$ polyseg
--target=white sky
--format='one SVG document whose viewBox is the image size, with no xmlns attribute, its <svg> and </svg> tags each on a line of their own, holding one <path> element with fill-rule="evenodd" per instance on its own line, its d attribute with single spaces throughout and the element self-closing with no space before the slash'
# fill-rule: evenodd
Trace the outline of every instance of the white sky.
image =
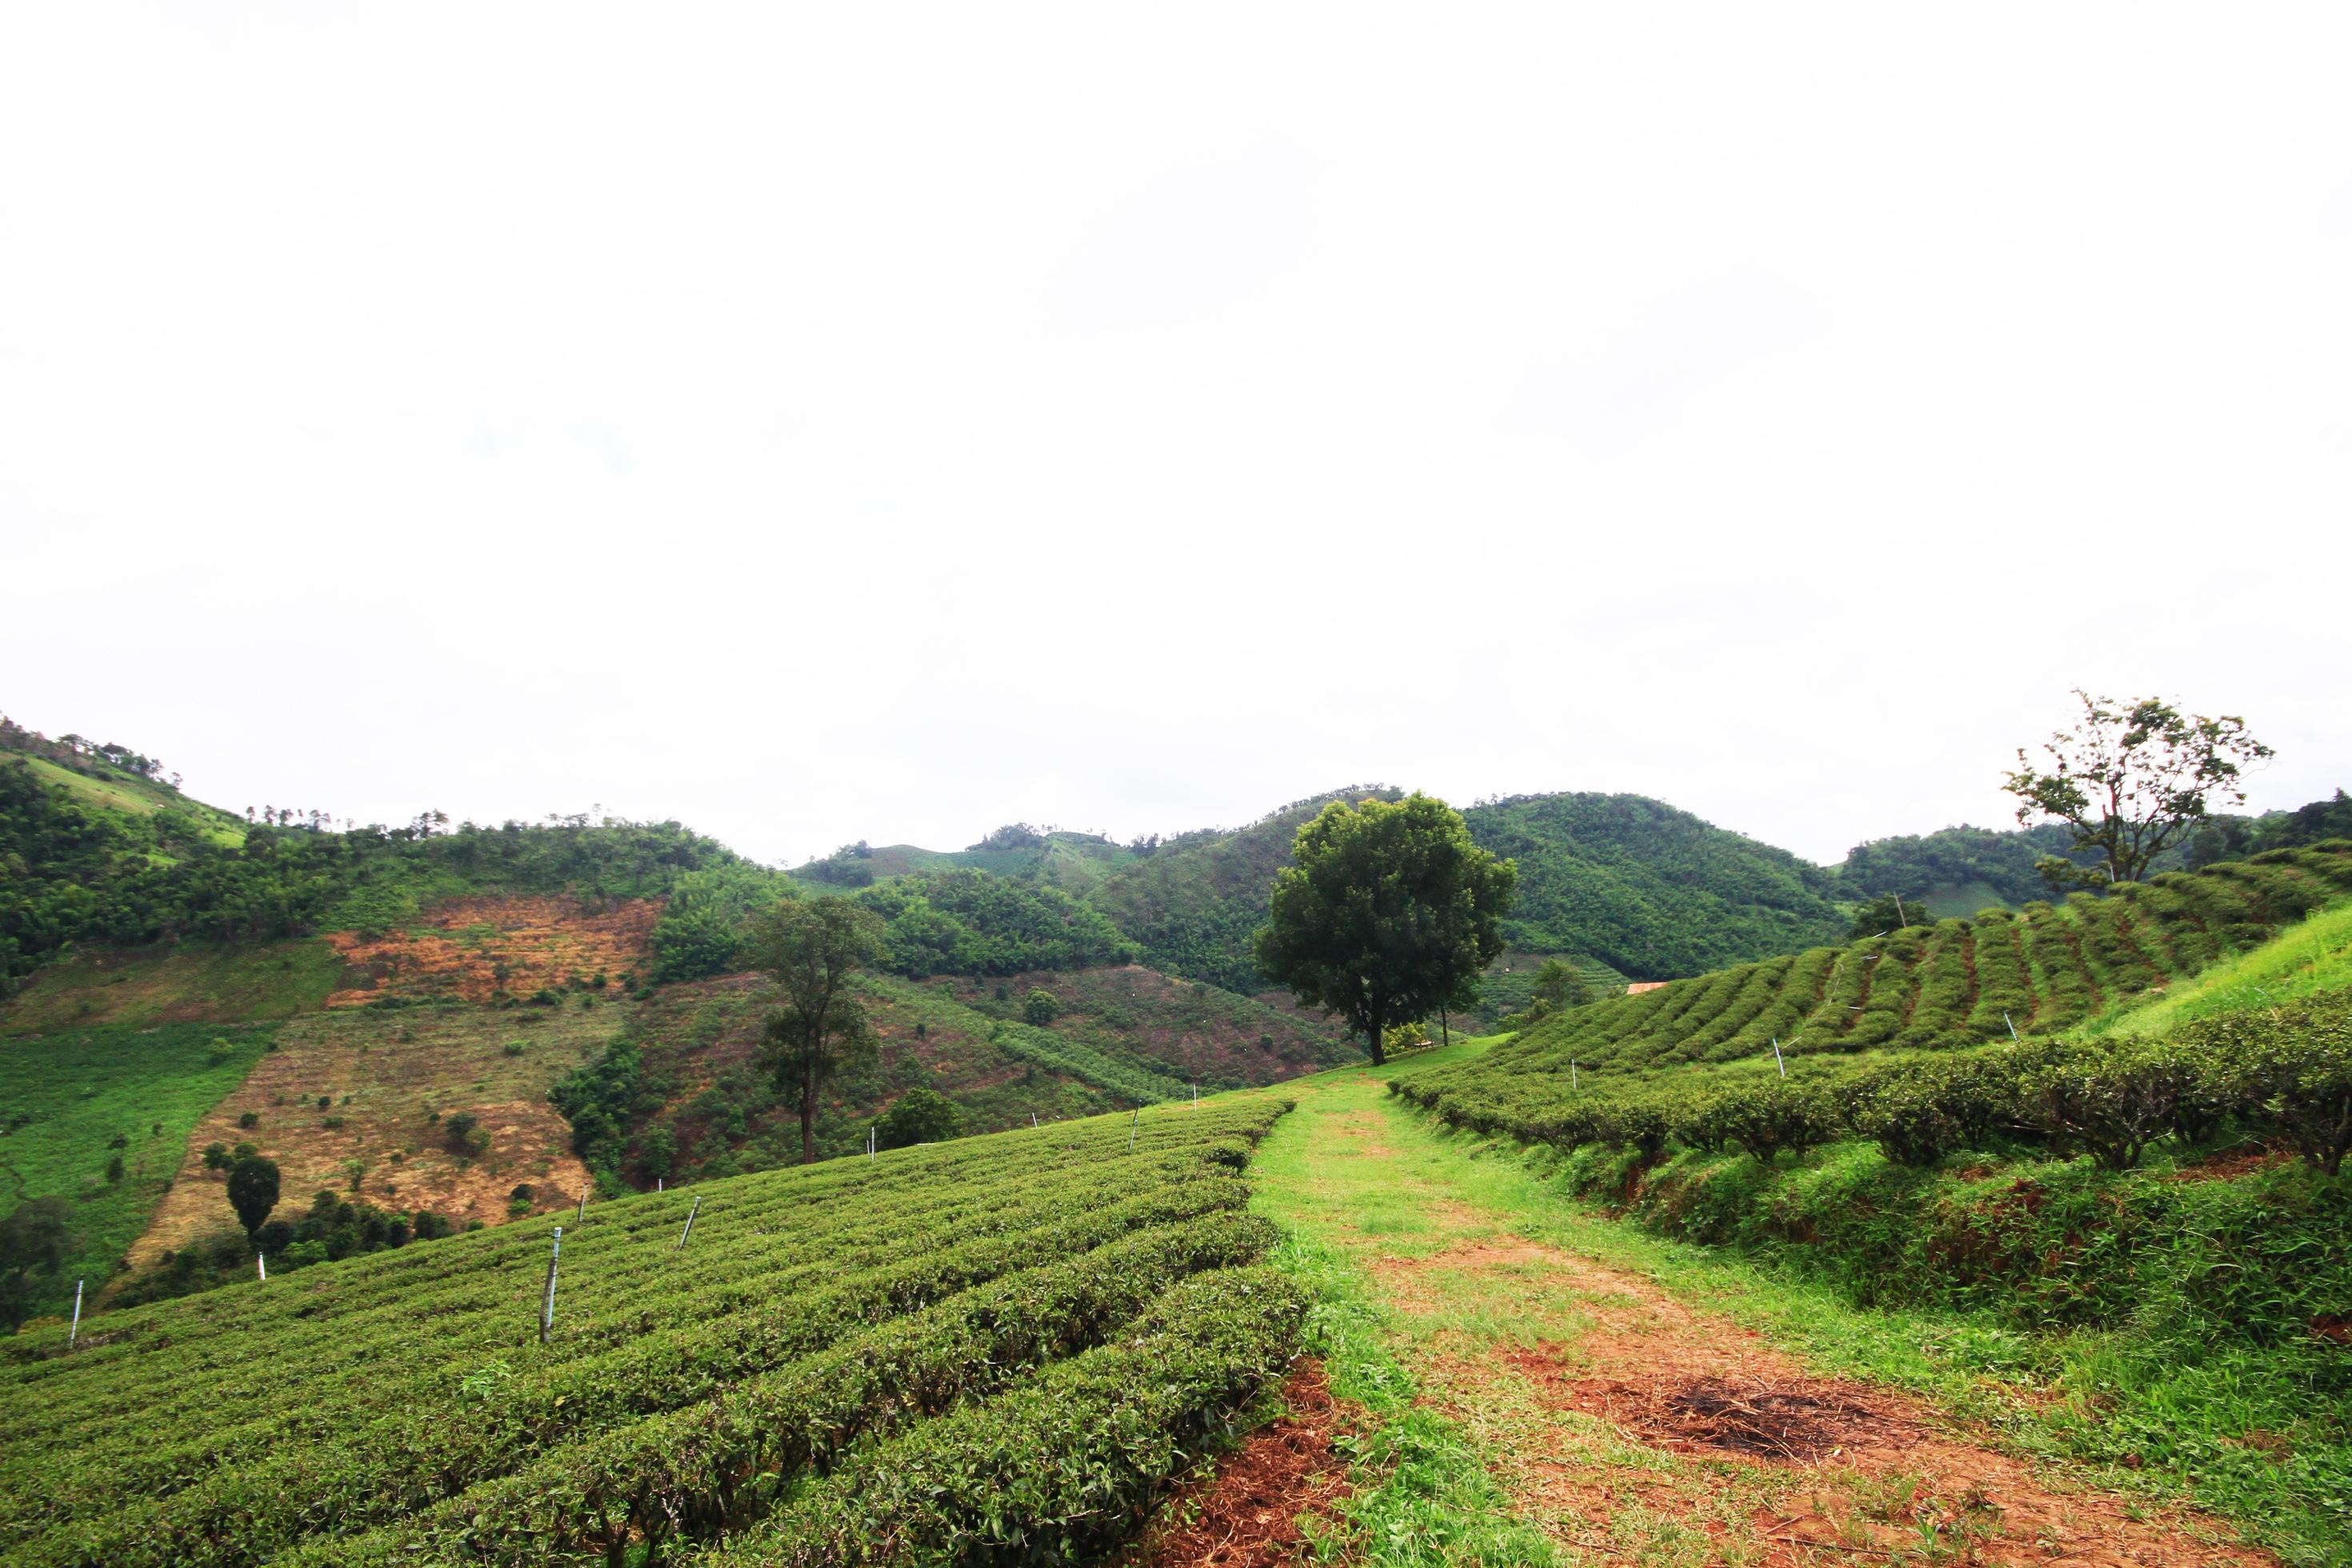
<svg viewBox="0 0 2352 1568">
<path fill-rule="evenodd" d="M 429 805 L 484 820 L 588 807 L 682 819 L 761 858 L 796 859 L 855 837 L 957 847 L 1014 817 L 1129 834 L 1241 821 L 1322 788 L 1374 778 L 1446 795 L 1633 789 L 1822 859 L 1864 837 L 2005 817 L 2000 771 L 2062 718 L 2074 683 L 2242 713 L 2282 754 L 2253 784 L 2254 807 L 2297 805 L 2352 780 L 2344 622 L 2352 545 L 2352 8 L 2315 5 L 1244 5 L 254 6 L 11 5 L 0 22 L 0 710 L 159 753 L 205 798 L 397 821 Z"/>
</svg>

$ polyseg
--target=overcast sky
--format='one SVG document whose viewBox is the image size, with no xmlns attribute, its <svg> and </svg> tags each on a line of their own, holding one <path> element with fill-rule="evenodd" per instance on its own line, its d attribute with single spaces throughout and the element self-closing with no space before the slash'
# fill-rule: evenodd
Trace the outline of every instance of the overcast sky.
<svg viewBox="0 0 2352 1568">
<path fill-rule="evenodd" d="M 1222 5 L 256 6 L 11 5 L 0 26 L 0 711 L 156 752 L 203 798 L 397 821 L 428 805 L 483 820 L 589 808 L 686 821 L 762 858 L 795 860 L 853 838 L 957 847 L 1011 818 L 1132 834 L 1245 821 L 1299 795 L 1375 779 L 1446 795 L 1636 790 L 1822 860 L 1865 837 L 2005 818 L 2001 769 L 2063 718 L 2073 684 L 2241 714 L 2279 750 L 2252 804 L 2293 806 L 2352 780 L 2346 637 L 2352 511 L 2352 7 L 2312 5 Z"/>
</svg>

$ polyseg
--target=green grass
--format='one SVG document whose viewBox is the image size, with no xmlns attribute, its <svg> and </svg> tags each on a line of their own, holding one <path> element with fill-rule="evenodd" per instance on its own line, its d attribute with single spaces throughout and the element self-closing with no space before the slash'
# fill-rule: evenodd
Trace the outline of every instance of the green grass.
<svg viewBox="0 0 2352 1568">
<path fill-rule="evenodd" d="M 206 838 L 221 847 L 235 848 L 244 844 L 245 829 L 225 812 L 185 797 L 163 786 L 123 775 L 95 776 L 69 770 L 42 757 L 23 758 L 37 778 L 69 792 L 81 805 L 113 813 L 140 816 L 175 808 L 199 819 Z"/>
<path fill-rule="evenodd" d="M 2155 1300 L 2117 1323 L 2025 1334 L 2000 1310 L 1863 1305 L 1832 1248 L 1783 1243 L 1757 1254 L 1664 1239 L 1572 1198 L 1561 1175 L 1578 1158 L 1440 1131 L 1397 1100 L 1381 1105 L 1385 1140 L 1404 1153 L 1396 1167 L 1505 1219 L 1511 1231 L 1623 1268 L 1790 1346 L 1821 1369 L 1909 1387 L 2000 1433 L 2007 1444 L 2111 1490 L 2193 1498 L 2290 1563 L 2336 1566 L 2352 1560 L 2352 1428 L 2324 1346 L 2269 1347 L 2198 1332 L 2179 1303 Z M 1839 1162 L 1880 1161 L 1875 1150 L 1842 1144 L 1762 1176 L 1748 1157 L 1715 1157 L 1715 1180 L 1685 1180 L 1691 1193 L 1769 1180 L 1774 1212 L 1811 1213 L 1839 1182 Z M 1376 1190 L 1328 1195 L 1328 1206 L 1301 1212 L 1303 1223 L 1326 1226 L 1352 1212 L 1367 1226 L 1411 1233 L 1417 1216 Z M 1490 1044 L 1406 1059 L 1390 1078 L 1449 1068 Z M 2248 1180 L 2317 1180 L 2289 1170 Z M 2324 1240 L 2315 1236 L 2315 1268 L 2326 1268 Z M 2203 1279 L 2224 1285 L 2230 1259 Z M 2083 1221 L 2094 1237 L 2103 1227 L 2095 1213 Z M 2210 1183 L 2216 1205 L 2233 1195 Z"/>
<path fill-rule="evenodd" d="M 2168 990 L 2161 997 L 2142 1006 L 2111 1010 L 2082 1026 L 2081 1034 L 2153 1035 L 2184 1023 L 2254 1007 L 2272 1005 L 2352 984 L 2352 901 L 2315 913 L 2259 948 L 2225 961 Z"/>
<path fill-rule="evenodd" d="M 38 970 L 25 990 L 0 1008 L 0 1036 L 92 1028 L 186 1023 L 226 1024 L 286 1018 L 323 1006 L 341 971 L 341 959 L 322 941 L 306 939 L 255 945 L 195 942 L 129 952 L 87 952 Z"/>
<path fill-rule="evenodd" d="M 8 1184 L 7 1204 L 54 1194 L 68 1199 L 73 1209 L 69 1251 L 58 1277 L 43 1284 L 38 1311 L 62 1311 L 70 1305 L 75 1278 L 87 1277 L 93 1295 L 142 1230 L 181 1160 L 186 1139 L 196 1121 L 245 1078 L 275 1032 L 271 1026 L 225 1026 L 203 1024 L 101 1030 L 0 1043 L 0 1103 L 9 1122 L 25 1120 L 0 1140 L 0 1178 Z M 121 1153 L 127 1172 L 119 1184 L 105 1178 L 109 1158 Z M 212 1041 L 226 1038 L 232 1048 L 214 1061 Z M 125 1149 L 109 1148 L 117 1135 L 126 1139 Z"/>
</svg>

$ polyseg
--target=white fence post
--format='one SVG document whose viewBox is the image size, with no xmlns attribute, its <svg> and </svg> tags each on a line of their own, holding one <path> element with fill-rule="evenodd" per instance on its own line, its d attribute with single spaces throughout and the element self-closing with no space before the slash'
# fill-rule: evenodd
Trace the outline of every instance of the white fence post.
<svg viewBox="0 0 2352 1568">
<path fill-rule="evenodd" d="M 562 1233 L 561 1226 L 557 1225 L 553 1232 L 549 1267 L 544 1286 L 539 1335 L 540 1342 L 545 1343 L 551 1329 Z"/>
</svg>

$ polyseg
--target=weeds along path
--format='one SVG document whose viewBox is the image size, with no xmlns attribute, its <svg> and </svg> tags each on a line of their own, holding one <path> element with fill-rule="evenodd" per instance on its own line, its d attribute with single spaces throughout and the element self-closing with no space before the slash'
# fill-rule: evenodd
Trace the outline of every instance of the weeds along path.
<svg viewBox="0 0 2352 1568">
<path fill-rule="evenodd" d="M 1736 1291 L 1713 1290 L 1672 1268 L 1665 1285 L 1637 1264 L 1650 1242 L 1580 1214 L 1510 1157 L 1481 1157 L 1417 1119 L 1368 1070 L 1344 1070 L 1284 1086 L 1299 1105 L 1266 1139 L 1252 1169 L 1257 1206 L 1327 1262 L 1410 1383 L 1410 1406 L 1456 1433 L 1501 1491 L 1484 1505 L 1517 1525 L 1449 1546 L 1444 1521 L 1426 1520 L 1404 1548 L 1382 1540 L 1382 1522 L 1360 1520 L 1355 1555 L 1375 1562 L 1565 1562 L 1780 1565 L 1881 1563 L 2094 1565 L 2100 1568 L 2273 1563 L 2222 1522 L 2001 1450 L 1954 1412 L 1992 1415 L 2004 1396 L 1950 1372 L 1933 1398 L 1869 1376 L 1874 1365 L 1916 1384 L 1937 1384 L 1904 1318 L 1854 1311 L 1748 1274 Z M 1379 1485 L 1360 1473 L 1353 1496 Z"/>
</svg>

